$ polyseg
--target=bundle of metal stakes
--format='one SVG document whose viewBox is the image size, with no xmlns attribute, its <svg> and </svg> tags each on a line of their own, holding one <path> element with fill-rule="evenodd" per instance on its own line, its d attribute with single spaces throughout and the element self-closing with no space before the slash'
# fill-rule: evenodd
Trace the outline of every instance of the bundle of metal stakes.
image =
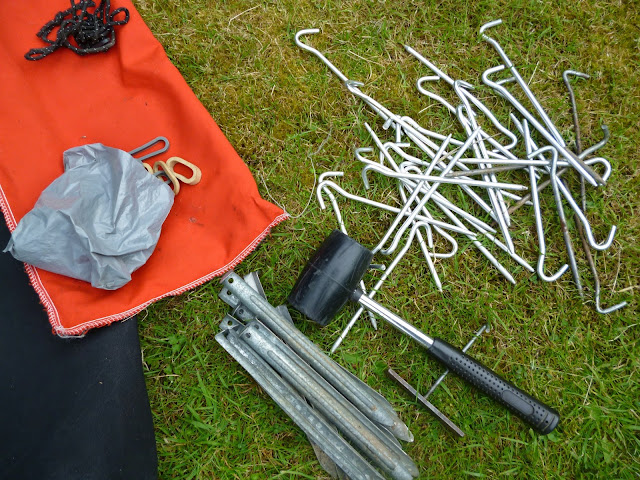
<svg viewBox="0 0 640 480">
<path fill-rule="evenodd" d="M 411 480 L 419 475 L 417 466 L 402 449 L 398 439 L 412 442 L 413 436 L 384 397 L 332 360 L 294 326 L 285 307 L 274 307 L 267 301 L 257 275 L 253 273 L 243 278 L 232 272 L 223 277 L 220 298 L 234 309 L 220 324 L 221 331 L 215 338 L 223 347 L 256 381 L 280 407 L 307 435 L 321 464 L 334 478 L 375 479 L 383 480 L 386 476 L 398 480 Z"/>
<path fill-rule="evenodd" d="M 474 94 L 474 86 L 466 81 L 453 79 L 411 47 L 404 49 L 430 70 L 430 74 L 416 80 L 418 92 L 439 104 L 457 120 L 460 128 L 451 134 L 429 130 L 409 116 L 394 113 L 361 90 L 362 83 L 350 80 L 321 53 L 300 40 L 301 36 L 318 33 L 318 29 L 300 30 L 294 40 L 299 47 L 312 53 L 328 66 L 350 92 L 368 105 L 384 122 L 383 128 L 393 133 L 392 141 L 383 141 L 369 125 L 364 125 L 376 146 L 355 149 L 355 158 L 363 164 L 362 177 L 365 187 L 369 189 L 369 175 L 374 174 L 397 179 L 399 203 L 389 204 L 346 191 L 329 177 L 343 176 L 343 172 L 326 172 L 321 175 L 316 192 L 321 208 L 326 208 L 323 195 L 330 200 L 342 232 L 348 233 L 335 195 L 391 212 L 396 217 L 372 252 L 387 255 L 396 255 L 367 295 L 373 297 L 414 242 L 418 243 L 438 289 L 442 291 L 442 284 L 435 267 L 435 260 L 453 257 L 458 249 L 457 234 L 466 237 L 508 281 L 515 284 L 514 276 L 485 245 L 488 241 L 507 254 L 517 264 L 548 282 L 555 281 L 570 269 L 580 295 L 584 296 L 565 211 L 566 206 L 572 212 L 594 280 L 594 302 L 598 313 L 609 313 L 625 306 L 626 301 L 605 309 L 600 305 L 600 284 L 590 249 L 604 251 L 612 245 L 616 229 L 613 225 L 605 241 L 598 241 L 589 222 L 585 194 L 586 185 L 597 187 L 605 184 L 612 172 L 610 161 L 594 154 L 608 140 L 608 130 L 603 126 L 606 139 L 582 151 L 569 75 L 588 77 L 581 73 L 567 70 L 563 76 L 571 97 L 577 138 L 575 152 L 570 150 L 551 119 L 498 42 L 486 34 L 486 30 L 501 23 L 499 19 L 480 27 L 480 34 L 498 53 L 502 63 L 482 73 L 482 83 L 509 105 L 511 130 Z M 539 257 L 533 266 L 517 253 L 512 234 L 512 213 L 524 205 L 530 207 L 534 217 Z M 545 231 L 553 222 L 543 217 L 540 198 L 544 195 L 545 204 L 553 204 L 557 220 L 552 220 L 562 230 L 568 262 L 551 274 L 545 264 L 546 254 Z M 452 103 L 425 88 L 427 82 L 444 82 L 452 88 L 459 104 Z M 581 203 L 574 198 L 567 182 L 570 172 L 581 181 Z M 333 353 L 362 312 L 360 308 L 331 349 Z M 512 92 L 516 87 L 529 100 L 532 110 L 523 105 Z M 508 73 L 507 77 L 495 79 L 500 72 Z M 510 181 L 498 181 L 499 174 Z M 450 246 L 441 250 L 443 244 Z"/>
</svg>

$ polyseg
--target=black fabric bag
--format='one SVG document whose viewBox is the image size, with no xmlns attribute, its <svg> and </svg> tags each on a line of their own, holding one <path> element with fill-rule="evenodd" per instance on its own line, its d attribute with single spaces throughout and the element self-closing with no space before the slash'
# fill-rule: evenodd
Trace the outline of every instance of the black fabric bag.
<svg viewBox="0 0 640 480">
<path fill-rule="evenodd" d="M 157 478 L 157 455 L 151 413 L 144 381 L 136 318 L 91 331 L 82 339 L 62 339 L 52 334 L 46 315 L 28 279 L 22 264 L 7 254 L 0 255 L 0 479 L 31 480 L 100 480 L 129 479 L 144 480 Z M 4 222 L 0 222 L 0 245 L 6 244 L 10 235 Z"/>
</svg>

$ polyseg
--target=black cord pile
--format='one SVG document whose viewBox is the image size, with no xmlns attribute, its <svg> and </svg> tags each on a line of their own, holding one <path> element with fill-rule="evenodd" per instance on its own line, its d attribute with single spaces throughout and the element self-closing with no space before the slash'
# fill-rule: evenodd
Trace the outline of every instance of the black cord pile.
<svg viewBox="0 0 640 480">
<path fill-rule="evenodd" d="M 53 19 L 45 24 L 36 35 L 49 45 L 45 47 L 32 49 L 24 55 L 27 60 L 40 60 L 61 47 L 65 47 L 80 55 L 105 52 L 115 45 L 115 26 L 123 25 L 129 22 L 129 11 L 124 7 L 119 8 L 110 13 L 110 0 L 102 0 L 96 9 L 94 0 L 82 0 L 75 4 L 75 0 L 70 0 L 71 7 L 64 11 L 58 12 Z M 113 20 L 120 12 L 124 12 L 124 20 Z M 49 39 L 50 34 L 57 28 L 55 40 Z M 90 8 L 94 8 L 92 13 L 87 12 Z"/>
</svg>

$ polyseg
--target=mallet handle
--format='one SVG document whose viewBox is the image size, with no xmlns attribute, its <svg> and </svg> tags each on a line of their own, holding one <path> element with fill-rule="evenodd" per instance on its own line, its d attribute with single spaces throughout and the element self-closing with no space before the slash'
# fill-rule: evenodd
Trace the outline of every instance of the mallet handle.
<svg viewBox="0 0 640 480">
<path fill-rule="evenodd" d="M 537 432 L 541 434 L 548 434 L 558 425 L 559 415 L 557 411 L 524 392 L 473 358 L 439 338 L 435 338 L 432 346 L 428 349 L 428 353 L 466 381 L 506 407 L 528 424 Z"/>
<path fill-rule="evenodd" d="M 524 392 L 457 348 L 438 338 L 432 338 L 426 335 L 395 314 L 360 292 L 355 292 L 352 298 L 365 308 L 375 313 L 394 327 L 412 338 L 426 348 L 429 354 L 466 381 L 506 407 L 528 424 L 536 431 L 541 434 L 548 434 L 558 425 L 559 415 L 557 411 Z"/>
</svg>

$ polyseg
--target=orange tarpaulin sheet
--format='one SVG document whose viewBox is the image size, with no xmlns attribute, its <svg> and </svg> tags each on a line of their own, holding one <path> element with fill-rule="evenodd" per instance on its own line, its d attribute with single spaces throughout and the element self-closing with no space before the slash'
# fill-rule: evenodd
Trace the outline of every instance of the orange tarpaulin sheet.
<svg viewBox="0 0 640 480">
<path fill-rule="evenodd" d="M 231 269 L 250 253 L 275 225 L 287 217 L 282 210 L 261 198 L 250 172 L 204 107 L 200 103 L 128 0 L 112 0 L 112 9 L 126 7 L 130 13 L 129 24 L 116 28 L 117 44 L 106 53 L 79 56 L 67 49 L 61 49 L 40 61 L 27 61 L 23 55 L 31 48 L 45 46 L 34 34 L 58 12 L 69 7 L 66 1 L 32 0 L 28 2 L 0 2 L 0 89 L 0 206 L 10 230 L 33 207 L 43 189 L 63 173 L 62 154 L 66 149 L 83 144 L 98 143 L 128 151 L 160 135 L 167 137 L 171 145 L 169 150 L 153 160 L 164 160 L 176 155 L 194 163 L 202 169 L 202 180 L 197 186 L 183 186 L 163 227 L 159 242 L 149 261 L 132 275 L 132 281 L 116 291 L 98 290 L 86 283 L 26 265 L 28 274 L 47 312 L 55 333 L 62 335 L 81 335 L 89 329 L 130 317 L 161 297 L 179 294 Z"/>
</svg>

